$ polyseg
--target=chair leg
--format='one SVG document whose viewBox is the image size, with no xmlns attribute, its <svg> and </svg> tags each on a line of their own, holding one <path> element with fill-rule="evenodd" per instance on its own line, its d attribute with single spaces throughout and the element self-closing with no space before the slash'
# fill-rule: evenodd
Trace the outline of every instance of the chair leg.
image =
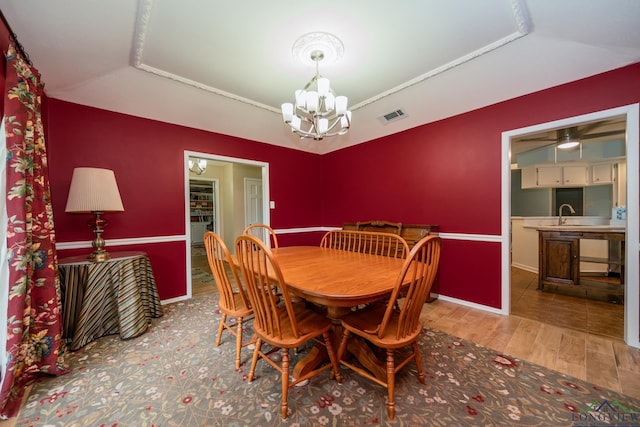
<svg viewBox="0 0 640 427">
<path fill-rule="evenodd" d="M 388 415 L 390 420 L 394 420 L 395 416 L 394 392 L 395 384 L 395 378 L 394 355 L 394 349 L 387 349 L 387 359 L 386 363 L 387 371 L 387 378 L 388 400 L 387 407 L 388 405 Z"/>
<path fill-rule="evenodd" d="M 248 382 L 252 382 L 254 378 L 255 370 L 261 348 L 262 342 L 263 341 L 259 338 L 258 337 L 255 343 L 255 347 L 252 359 L 252 361 L 248 377 Z"/>
<path fill-rule="evenodd" d="M 239 369 L 241 364 L 241 354 L 242 342 L 243 322 L 243 318 L 238 316 L 237 320 L 236 341 L 236 358 L 235 365 L 236 369 Z"/>
<path fill-rule="evenodd" d="M 423 384 L 426 384 L 426 378 L 422 368 L 422 364 L 421 353 L 420 353 L 417 341 L 416 341 L 412 343 L 413 350 L 415 354 L 415 362 L 416 362 L 419 381 Z"/>
<path fill-rule="evenodd" d="M 338 350 L 337 356 L 336 357 L 339 364 L 343 358 L 346 350 L 348 338 L 349 338 L 350 333 L 345 327 L 343 334 Z"/>
<path fill-rule="evenodd" d="M 342 377 L 341 373 L 339 369 L 339 360 L 334 352 L 332 342 L 331 336 L 328 332 L 324 332 L 323 336 L 332 367 L 332 370 L 338 383 L 342 383 Z"/>
<path fill-rule="evenodd" d="M 219 346 L 221 342 L 221 338 L 223 330 L 224 330 L 225 324 L 227 317 L 227 315 L 223 313 L 221 317 L 217 335 L 216 342 L 216 346 Z"/>
<path fill-rule="evenodd" d="M 289 378 L 289 349 L 285 348 L 281 348 L 282 358 L 282 369 L 281 373 L 282 379 L 282 387 L 281 414 L 283 420 L 287 418 L 288 406 L 288 400 Z"/>
</svg>

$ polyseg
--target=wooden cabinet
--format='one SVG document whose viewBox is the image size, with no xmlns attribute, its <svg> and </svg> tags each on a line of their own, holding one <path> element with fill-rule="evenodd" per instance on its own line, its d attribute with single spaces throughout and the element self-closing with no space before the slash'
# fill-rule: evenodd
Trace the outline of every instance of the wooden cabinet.
<svg viewBox="0 0 640 427">
<path fill-rule="evenodd" d="M 619 266 L 620 274 L 620 285 L 624 288 L 625 253 L 624 249 L 625 233 L 623 229 L 602 230 L 562 231 L 538 230 L 539 236 L 539 259 L 538 290 L 542 290 L 545 285 L 581 285 L 580 268 L 580 262 L 600 263 Z M 581 240 L 607 240 L 611 244 L 619 245 L 619 256 L 613 259 L 610 255 L 605 258 L 585 256 L 581 257 L 580 244 Z"/>
<path fill-rule="evenodd" d="M 562 232 L 548 231 L 539 231 L 539 275 L 538 290 L 542 290 L 545 285 L 579 285 L 580 239 Z"/>
</svg>

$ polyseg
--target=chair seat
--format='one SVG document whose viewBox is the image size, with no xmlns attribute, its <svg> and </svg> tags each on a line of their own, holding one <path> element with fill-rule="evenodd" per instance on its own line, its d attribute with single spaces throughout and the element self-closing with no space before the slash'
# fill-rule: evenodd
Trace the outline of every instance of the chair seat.
<svg viewBox="0 0 640 427">
<path fill-rule="evenodd" d="M 237 292 L 234 292 L 233 297 L 235 304 L 236 310 L 230 309 L 221 304 L 219 308 L 224 313 L 231 316 L 238 317 L 245 317 L 251 315 L 253 312 L 253 310 L 245 305 L 244 300 L 241 294 Z"/>
<path fill-rule="evenodd" d="M 420 333 L 422 328 L 419 323 L 414 332 L 399 340 L 395 337 L 399 322 L 399 312 L 394 312 L 390 318 L 389 323 L 382 337 L 378 337 L 378 330 L 380 326 L 380 321 L 385 313 L 386 305 L 382 304 L 376 304 L 354 312 L 346 316 L 342 320 L 342 325 L 352 333 L 368 340 L 378 346 L 384 348 L 400 348 L 415 340 Z"/>
<path fill-rule="evenodd" d="M 307 309 L 302 305 L 294 305 L 294 310 L 298 328 L 299 336 L 296 338 L 291 328 L 291 324 L 288 320 L 288 315 L 285 307 L 282 307 L 278 314 L 281 320 L 282 331 L 281 331 L 282 337 L 276 337 L 272 338 L 259 329 L 259 326 L 254 324 L 254 328 L 257 334 L 266 342 L 272 345 L 282 348 L 296 348 L 305 342 L 328 331 L 332 325 L 331 320 L 327 317 Z"/>
</svg>

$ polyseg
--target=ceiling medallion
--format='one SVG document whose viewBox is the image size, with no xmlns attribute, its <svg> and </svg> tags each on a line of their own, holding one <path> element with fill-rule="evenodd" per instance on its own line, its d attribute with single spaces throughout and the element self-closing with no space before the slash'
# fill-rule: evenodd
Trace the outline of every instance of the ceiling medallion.
<svg viewBox="0 0 640 427">
<path fill-rule="evenodd" d="M 295 91 L 295 104 L 289 103 L 283 103 L 281 107 L 284 122 L 290 126 L 292 131 L 302 138 L 312 138 L 317 141 L 327 137 L 347 134 L 351 123 L 351 111 L 347 110 L 348 97 L 344 96 L 336 96 L 335 92 L 331 89 L 329 79 L 322 77 L 319 72 L 319 62 L 334 62 L 343 56 L 344 48 L 342 42 L 332 34 L 321 32 L 304 34 L 294 43 L 292 51 L 295 57 L 297 57 L 304 63 L 314 64 L 316 69 L 314 77 L 301 89 Z"/>
<path fill-rule="evenodd" d="M 324 54 L 323 63 L 328 64 L 333 63 L 339 60 L 344 55 L 344 46 L 340 39 L 332 34 L 324 32 L 312 32 L 303 35 L 297 39 L 292 48 L 293 56 L 301 61 L 305 65 L 315 66 L 316 62 L 310 55 L 315 51 L 319 51 Z"/>
</svg>

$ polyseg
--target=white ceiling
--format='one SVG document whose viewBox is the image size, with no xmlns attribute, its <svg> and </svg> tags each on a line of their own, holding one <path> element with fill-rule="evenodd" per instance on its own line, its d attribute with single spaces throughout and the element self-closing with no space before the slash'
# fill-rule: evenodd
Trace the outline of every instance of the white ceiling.
<svg viewBox="0 0 640 427">
<path fill-rule="evenodd" d="M 0 9 L 45 81 L 45 91 L 50 97 L 109 110 L 321 154 L 330 152 L 525 94 L 620 67 L 640 61 L 640 0 L 399 0 L 395 2 L 376 0 L 327 0 L 320 2 L 179 0 L 19 0 L 0 0 Z M 347 95 L 353 116 L 349 134 L 320 141 L 303 140 L 291 133 L 281 119 L 279 104 L 293 101 L 293 93 L 312 77 L 316 69 L 293 58 L 291 48 L 298 37 L 317 30 L 335 34 L 344 44 L 344 58 L 332 64 L 321 64 L 320 69 L 338 95 Z M 408 117 L 385 125 L 377 117 L 401 107 Z"/>
</svg>

